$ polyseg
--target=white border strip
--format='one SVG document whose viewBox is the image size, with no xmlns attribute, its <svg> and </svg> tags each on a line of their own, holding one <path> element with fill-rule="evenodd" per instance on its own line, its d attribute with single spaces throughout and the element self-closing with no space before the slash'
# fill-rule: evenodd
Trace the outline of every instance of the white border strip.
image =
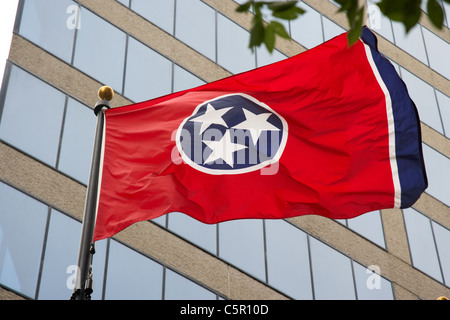
<svg viewBox="0 0 450 320">
<path fill-rule="evenodd" d="M 390 95 L 388 90 L 385 84 L 380 75 L 372 56 L 371 49 L 367 44 L 363 43 L 368 61 L 377 80 L 385 96 L 386 108 L 387 114 L 389 145 L 389 152 L 392 175 L 393 182 L 394 186 L 394 208 L 401 208 L 401 187 L 399 177 L 398 167 L 396 159 L 395 131 L 395 127 L 392 107 L 392 103 Z"/>
</svg>

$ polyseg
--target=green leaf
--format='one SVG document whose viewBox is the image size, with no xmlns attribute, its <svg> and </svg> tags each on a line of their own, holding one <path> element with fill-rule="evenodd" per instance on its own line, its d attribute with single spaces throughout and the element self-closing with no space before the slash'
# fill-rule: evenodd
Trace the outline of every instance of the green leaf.
<svg viewBox="0 0 450 320">
<path fill-rule="evenodd" d="M 249 10 L 251 5 L 251 1 L 247 1 L 247 2 L 239 6 L 236 10 L 238 12 L 247 12 Z"/>
<path fill-rule="evenodd" d="M 347 35 L 348 40 L 349 44 L 350 45 L 354 44 L 359 38 L 360 37 L 363 23 L 364 11 L 364 7 L 361 7 L 351 16 L 352 20 L 350 20 L 350 18 L 347 14 L 349 21 L 350 25 L 350 29 Z"/>
<path fill-rule="evenodd" d="M 430 20 L 436 27 L 440 29 L 442 27 L 444 19 L 444 14 L 441 5 L 435 0 L 428 0 L 427 6 L 427 10 L 428 16 Z"/>
<path fill-rule="evenodd" d="M 354 44 L 359 38 L 361 34 L 361 29 L 363 24 L 364 10 L 364 6 L 359 7 L 359 3 L 358 0 L 335 0 L 340 6 L 339 12 L 345 12 L 350 28 L 350 29 L 347 35 L 348 41 L 350 45 Z"/>
<path fill-rule="evenodd" d="M 262 19 L 255 16 L 253 20 L 253 24 L 251 29 L 250 30 L 250 37 L 249 48 L 253 49 L 256 45 L 256 47 L 260 46 L 263 42 L 265 37 L 264 32 L 265 34 L 265 30 L 264 25 Z"/>
<path fill-rule="evenodd" d="M 383 14 L 393 21 L 397 21 L 403 23 L 407 32 L 418 23 L 422 12 L 420 5 L 422 0 L 394 0 L 396 1 L 388 0 L 382 0 L 377 4 Z"/>
<path fill-rule="evenodd" d="M 268 26 L 269 27 L 274 31 L 274 33 L 284 38 L 289 39 L 290 39 L 290 36 L 286 30 L 283 24 L 276 21 L 271 21 Z"/>
<path fill-rule="evenodd" d="M 336 0 L 334 1 L 340 5 L 340 10 L 339 8 L 338 12 L 351 11 L 356 11 L 356 10 L 358 6 L 358 1 L 356 0 Z"/>
<path fill-rule="evenodd" d="M 273 50 L 275 46 L 275 32 L 272 24 L 270 24 L 265 28 L 264 35 L 264 43 L 269 52 L 272 53 Z"/>
<path fill-rule="evenodd" d="M 298 1 L 278 1 L 274 2 L 270 2 L 267 4 L 269 9 L 272 11 L 283 11 L 288 10 L 296 6 L 296 5 Z"/>
<path fill-rule="evenodd" d="M 297 17 L 305 12 L 302 8 L 294 6 L 295 7 L 289 7 L 291 8 L 285 10 L 273 11 L 272 15 L 275 17 L 286 20 L 293 20 L 297 18 Z"/>
</svg>

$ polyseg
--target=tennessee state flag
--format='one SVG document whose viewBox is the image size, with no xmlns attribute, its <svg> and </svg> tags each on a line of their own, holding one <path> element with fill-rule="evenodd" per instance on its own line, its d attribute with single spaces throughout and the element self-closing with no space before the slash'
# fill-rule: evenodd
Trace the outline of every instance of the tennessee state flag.
<svg viewBox="0 0 450 320">
<path fill-rule="evenodd" d="M 369 29 L 363 28 L 360 41 L 349 47 L 345 33 L 317 47 L 285 60 L 197 87 L 140 103 L 106 110 L 98 202 L 94 241 L 109 237 L 138 221 L 149 220 L 171 212 L 181 212 L 208 224 L 234 219 L 255 218 L 274 219 L 313 214 L 336 219 L 351 218 L 370 211 L 388 208 L 403 208 L 411 206 L 428 186 L 421 149 L 420 119 L 404 84 L 389 61 L 378 52 L 376 37 Z"/>
</svg>

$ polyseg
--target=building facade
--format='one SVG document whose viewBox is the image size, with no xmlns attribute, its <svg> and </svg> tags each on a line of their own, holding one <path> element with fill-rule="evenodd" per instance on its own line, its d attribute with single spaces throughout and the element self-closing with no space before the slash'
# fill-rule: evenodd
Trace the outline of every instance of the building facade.
<svg viewBox="0 0 450 320">
<path fill-rule="evenodd" d="M 248 49 L 251 14 L 235 13 L 239 0 L 20 0 L 12 42 L 0 96 L 0 299 L 69 299 L 72 293 L 96 120 L 92 109 L 98 99 L 97 92 L 102 85 L 112 86 L 116 93 L 111 106 L 118 107 L 193 87 L 289 57 L 302 52 L 347 30 L 346 15 L 336 13 L 337 7 L 332 1 L 306 0 L 298 2 L 307 14 L 285 25 L 293 40 L 277 39 L 276 50 L 270 55 L 263 46 L 253 51 Z M 343 299 L 358 300 L 371 299 L 392 300 L 433 299 L 450 295 L 450 101 L 450 6 L 442 1 L 446 15 L 443 30 L 436 30 L 425 17 L 405 36 L 403 26 L 382 17 L 371 1 L 367 1 L 368 23 L 377 35 L 380 51 L 390 59 L 407 86 L 421 117 L 423 149 L 430 186 L 412 208 L 401 210 L 380 210 L 347 220 L 333 220 L 317 216 L 304 216 L 283 220 L 244 220 L 205 225 L 181 213 L 171 213 L 154 220 L 138 223 L 110 238 L 96 243 L 93 268 L 94 288 L 92 299 L 206 299 L 289 299 L 300 300 Z"/>
</svg>

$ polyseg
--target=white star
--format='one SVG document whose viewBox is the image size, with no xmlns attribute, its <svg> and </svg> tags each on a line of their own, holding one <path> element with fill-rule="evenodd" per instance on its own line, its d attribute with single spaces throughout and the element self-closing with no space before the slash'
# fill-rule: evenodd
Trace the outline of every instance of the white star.
<svg viewBox="0 0 450 320">
<path fill-rule="evenodd" d="M 208 103 L 206 112 L 202 115 L 198 116 L 194 119 L 190 119 L 190 121 L 202 123 L 201 124 L 200 134 L 201 134 L 212 124 L 217 124 L 222 125 L 228 128 L 227 124 L 225 122 L 222 117 L 228 110 L 232 109 L 231 107 L 227 108 L 224 108 L 216 110 L 212 105 Z"/>
<path fill-rule="evenodd" d="M 234 166 L 234 162 L 233 153 L 240 150 L 247 148 L 247 146 L 234 143 L 231 140 L 231 136 L 229 130 L 228 129 L 220 140 L 216 141 L 203 141 L 212 151 L 208 158 L 204 163 L 209 163 L 219 159 L 223 159 L 226 163 L 232 167 Z"/>
<path fill-rule="evenodd" d="M 254 114 L 250 111 L 243 109 L 246 120 L 234 126 L 232 128 L 249 130 L 252 137 L 253 142 L 255 146 L 260 136 L 262 131 L 280 131 L 280 129 L 266 121 L 271 115 L 271 113 Z"/>
</svg>

